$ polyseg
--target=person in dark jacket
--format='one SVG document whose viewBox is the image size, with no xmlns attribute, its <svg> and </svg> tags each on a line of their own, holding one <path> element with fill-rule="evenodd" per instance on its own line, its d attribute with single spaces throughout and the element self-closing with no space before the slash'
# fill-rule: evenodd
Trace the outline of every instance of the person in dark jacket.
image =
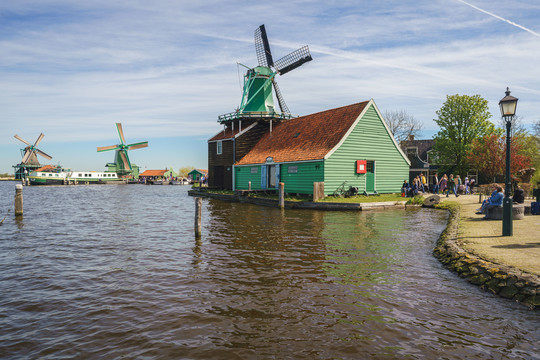
<svg viewBox="0 0 540 360">
<path fill-rule="evenodd" d="M 518 185 L 514 192 L 513 199 L 513 203 L 517 203 L 520 204 L 524 203 L 524 190 L 519 186 Z"/>
</svg>

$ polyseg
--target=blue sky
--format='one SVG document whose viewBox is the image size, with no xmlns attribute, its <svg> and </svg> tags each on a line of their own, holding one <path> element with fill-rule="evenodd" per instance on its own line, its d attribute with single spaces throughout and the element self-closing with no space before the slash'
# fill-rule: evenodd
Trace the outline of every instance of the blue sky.
<svg viewBox="0 0 540 360">
<path fill-rule="evenodd" d="M 0 3 L 0 173 L 13 171 L 12 166 L 20 161 L 23 144 L 14 138 L 14 133 L 33 143 L 41 131 L 46 135 L 38 148 L 54 157 L 48 162 L 82 170 L 103 170 L 106 163 L 113 160 L 113 152 L 97 153 L 95 147 L 118 144 L 115 122 L 122 122 L 127 142 L 149 141 L 149 147 L 130 152 L 130 160 L 145 169 L 190 166 L 207 168 L 207 140 L 221 129 L 216 116 L 233 111 L 240 104 L 243 69 L 237 63 L 255 66 L 257 61 L 253 41 L 253 31 L 265 23 L 274 57 L 278 58 L 304 45 L 309 45 L 314 60 L 277 79 L 291 113 L 304 115 L 373 98 L 382 112 L 404 110 L 424 124 L 424 138 L 431 138 L 437 129 L 433 119 L 449 94 L 480 95 L 488 100 L 493 122 L 498 123 L 500 117 L 497 105 L 508 85 L 519 101 L 518 112 L 525 127 L 540 119 L 540 2 L 527 0 L 503 1 L 496 0 L 334 1 L 275 1 L 260 3 L 245 1 L 193 1 L 165 0 L 143 1 L 7 0 Z"/>
</svg>

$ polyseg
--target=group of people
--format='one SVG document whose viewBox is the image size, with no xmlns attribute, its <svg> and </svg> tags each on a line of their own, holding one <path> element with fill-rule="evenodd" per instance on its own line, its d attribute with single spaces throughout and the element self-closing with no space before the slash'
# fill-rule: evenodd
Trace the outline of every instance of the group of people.
<svg viewBox="0 0 540 360">
<path fill-rule="evenodd" d="M 434 173 L 432 192 L 435 194 L 446 193 L 447 198 L 452 193 L 457 197 L 459 196 L 459 192 L 463 192 L 465 194 L 472 194 L 475 183 L 474 179 L 466 177 L 464 181 L 457 174 L 455 178 L 451 173 L 449 177 L 445 174 L 439 179 L 438 174 Z M 422 172 L 420 175 L 415 177 L 409 184 L 405 179 L 401 189 L 401 191 L 403 196 L 412 197 L 418 194 L 419 192 L 426 193 L 428 189 L 426 177 Z"/>
</svg>

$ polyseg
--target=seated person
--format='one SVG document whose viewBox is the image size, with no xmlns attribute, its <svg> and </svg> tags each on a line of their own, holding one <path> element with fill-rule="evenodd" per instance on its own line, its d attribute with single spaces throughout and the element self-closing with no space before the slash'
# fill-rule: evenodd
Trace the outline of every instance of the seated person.
<svg viewBox="0 0 540 360">
<path fill-rule="evenodd" d="M 514 192 L 513 201 L 513 203 L 517 203 L 520 204 L 524 203 L 524 191 L 519 185 Z"/>
<path fill-rule="evenodd" d="M 404 194 L 408 194 L 409 186 L 409 182 L 408 184 L 407 180 L 404 180 L 403 185 L 402 183 L 401 193 Z"/>
<path fill-rule="evenodd" d="M 500 207 L 504 204 L 503 203 L 504 196 L 502 187 L 501 187 L 497 185 L 496 188 L 496 193 L 495 191 L 489 199 L 488 199 L 486 204 L 482 206 L 482 213 L 486 214 L 486 215 L 483 219 L 487 219 L 487 215 L 487 214 L 490 208 Z"/>
<path fill-rule="evenodd" d="M 413 182 L 409 189 L 409 197 L 413 197 L 418 194 L 418 186 L 416 181 L 413 181 Z"/>
<path fill-rule="evenodd" d="M 497 192 L 497 185 L 493 185 L 492 188 L 493 190 L 490 196 L 490 198 L 483 200 L 482 204 L 480 208 L 476 209 L 476 214 L 483 214 L 484 212 L 485 207 L 489 204 L 489 199 L 494 196 Z"/>
</svg>

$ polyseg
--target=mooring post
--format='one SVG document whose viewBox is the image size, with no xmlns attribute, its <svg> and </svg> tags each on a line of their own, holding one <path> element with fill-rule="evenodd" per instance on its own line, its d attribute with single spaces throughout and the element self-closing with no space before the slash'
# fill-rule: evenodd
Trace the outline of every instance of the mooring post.
<svg viewBox="0 0 540 360">
<path fill-rule="evenodd" d="M 198 239 L 201 235 L 201 225 L 202 205 L 202 199 L 201 197 L 197 197 L 196 199 L 195 197 L 195 235 Z"/>
<path fill-rule="evenodd" d="M 251 191 L 251 181 L 248 181 L 248 191 Z"/>
<path fill-rule="evenodd" d="M 23 188 L 22 184 L 16 184 L 15 203 L 15 216 L 22 216 L 23 214 Z"/>
<path fill-rule="evenodd" d="M 285 201 L 284 200 L 284 184 L 285 183 L 281 182 L 279 184 L 279 206 L 280 208 L 284 208 Z"/>
</svg>

